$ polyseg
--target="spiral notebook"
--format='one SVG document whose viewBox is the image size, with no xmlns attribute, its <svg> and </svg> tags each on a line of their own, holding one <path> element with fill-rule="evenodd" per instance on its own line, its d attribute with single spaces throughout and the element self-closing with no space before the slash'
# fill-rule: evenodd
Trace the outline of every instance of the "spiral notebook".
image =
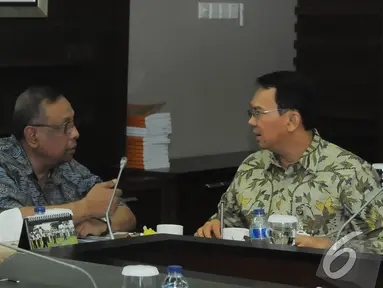
<svg viewBox="0 0 383 288">
<path fill-rule="evenodd" d="M 64 211 L 56 212 L 52 211 L 43 215 L 39 215 L 24 217 L 22 230 L 20 236 L 19 247 L 29 250 L 40 249 L 44 249 L 59 246 L 78 244 L 78 240 L 76 234 L 75 227 L 72 219 L 72 215 L 69 209 L 68 212 Z"/>
</svg>

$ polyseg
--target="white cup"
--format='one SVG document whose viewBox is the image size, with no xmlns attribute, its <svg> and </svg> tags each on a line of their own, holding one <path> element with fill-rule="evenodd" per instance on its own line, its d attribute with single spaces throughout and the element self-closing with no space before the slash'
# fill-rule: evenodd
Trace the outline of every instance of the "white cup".
<svg viewBox="0 0 383 288">
<path fill-rule="evenodd" d="M 143 265 L 130 265 L 124 267 L 122 272 L 123 278 L 123 283 L 122 288 L 155 288 L 159 286 L 158 280 L 159 272 L 157 268 L 153 266 Z"/>
<path fill-rule="evenodd" d="M 224 228 L 223 231 L 223 236 L 222 234 L 223 239 L 241 241 L 245 241 L 244 236 L 249 236 L 249 229 L 243 228 L 238 228 L 232 227 L 230 228 Z"/>
<path fill-rule="evenodd" d="M 183 235 L 183 227 L 182 225 L 170 224 L 158 224 L 156 228 L 156 232 L 160 234 L 168 234 L 179 235 Z"/>
</svg>

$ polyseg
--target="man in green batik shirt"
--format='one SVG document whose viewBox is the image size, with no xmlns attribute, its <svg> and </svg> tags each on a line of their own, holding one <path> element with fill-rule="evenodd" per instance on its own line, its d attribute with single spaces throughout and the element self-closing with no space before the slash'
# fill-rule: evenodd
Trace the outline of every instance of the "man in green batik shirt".
<svg viewBox="0 0 383 288">
<path fill-rule="evenodd" d="M 377 173 L 370 164 L 357 156 L 323 139 L 315 128 L 317 121 L 315 100 L 318 96 L 309 81 L 297 73 L 288 71 L 280 71 L 261 76 L 257 81 L 260 86 L 250 103 L 249 122 L 261 149 L 246 158 L 240 166 L 229 188 L 222 196 L 224 203 L 224 227 L 249 227 L 253 209 L 263 208 L 267 215 L 276 214 L 293 215 L 297 217 L 301 227 L 307 233 L 314 236 L 297 236 L 296 242 L 298 246 L 318 248 L 327 248 L 331 246 L 341 226 L 352 215 L 375 193 L 380 189 L 380 181 Z M 342 235 L 352 231 L 370 231 L 382 226 L 383 198 L 379 195 L 360 215 L 353 220 Z M 197 231 L 196 236 L 211 238 L 213 234 L 220 239 L 220 220 L 218 212 Z"/>
</svg>

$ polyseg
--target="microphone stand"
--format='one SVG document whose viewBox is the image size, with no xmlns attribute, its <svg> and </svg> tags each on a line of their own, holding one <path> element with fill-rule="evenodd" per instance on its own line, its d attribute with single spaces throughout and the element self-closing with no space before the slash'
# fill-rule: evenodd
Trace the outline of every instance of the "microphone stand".
<svg viewBox="0 0 383 288">
<path fill-rule="evenodd" d="M 220 202 L 220 229 L 221 237 L 223 237 L 224 219 L 223 211 L 224 207 L 224 202 L 222 199 Z"/>
<path fill-rule="evenodd" d="M 77 266 L 60 261 L 53 258 L 29 251 L 18 247 L 6 244 L 0 242 L 0 246 L 23 253 L 39 258 L 56 263 L 73 269 L 79 271 L 84 274 L 90 279 L 92 283 L 94 288 L 98 288 L 97 284 L 93 278 L 88 272 L 81 268 Z"/>
<path fill-rule="evenodd" d="M 341 233 L 350 222 L 357 216 L 378 196 L 383 190 L 383 189 L 381 189 L 368 201 L 363 205 L 362 205 L 360 209 L 349 218 L 342 226 L 339 230 L 336 237 L 335 242 L 336 243 L 337 243 L 340 237 Z"/>
</svg>

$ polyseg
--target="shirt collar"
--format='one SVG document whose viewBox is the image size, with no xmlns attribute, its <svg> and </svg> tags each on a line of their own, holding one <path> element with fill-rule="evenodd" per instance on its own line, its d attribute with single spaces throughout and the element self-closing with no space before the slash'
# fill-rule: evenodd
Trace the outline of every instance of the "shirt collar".
<svg viewBox="0 0 383 288">
<path fill-rule="evenodd" d="M 12 154 L 14 155 L 13 159 L 14 158 L 18 164 L 20 170 L 24 171 L 28 176 L 34 174 L 31 163 L 30 162 L 28 157 L 21 144 L 16 138 L 13 134 L 10 137 L 10 142 L 12 146 Z"/>
<path fill-rule="evenodd" d="M 318 161 L 320 160 L 321 153 L 325 145 L 323 138 L 322 139 L 318 132 L 315 128 L 313 131 L 313 138 L 311 143 L 309 147 L 305 151 L 295 164 L 298 163 L 307 171 L 311 173 L 316 173 Z M 268 170 L 271 166 L 271 164 L 276 165 L 274 166 L 282 167 L 277 159 L 278 158 L 276 154 L 268 150 L 268 156 L 267 154 L 268 161 L 266 161 L 265 169 Z"/>
</svg>

